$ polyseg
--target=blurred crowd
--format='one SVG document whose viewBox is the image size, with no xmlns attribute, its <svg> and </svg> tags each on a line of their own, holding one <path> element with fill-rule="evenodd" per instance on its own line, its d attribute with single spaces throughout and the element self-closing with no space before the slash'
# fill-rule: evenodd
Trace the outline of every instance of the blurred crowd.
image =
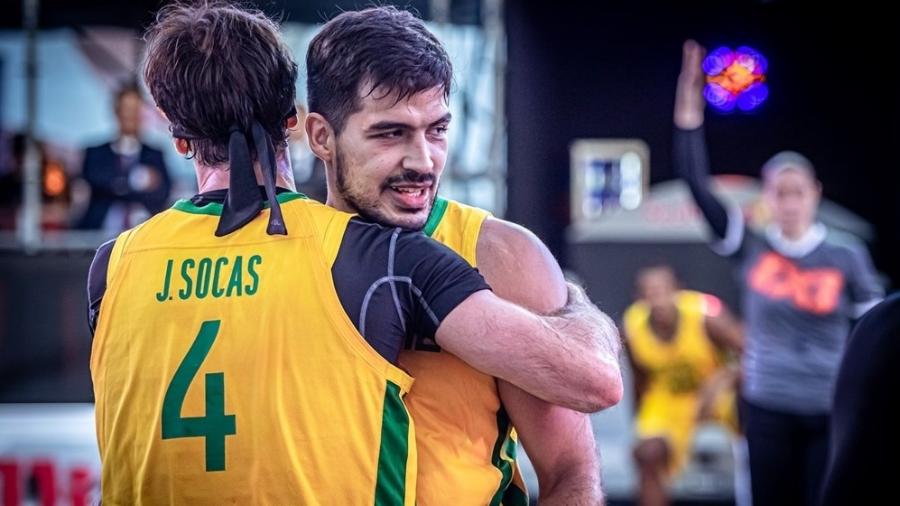
<svg viewBox="0 0 900 506">
<path fill-rule="evenodd" d="M 134 226 L 166 208 L 178 197 L 189 197 L 196 188 L 196 181 L 188 181 L 181 185 L 190 189 L 183 195 L 175 195 L 176 175 L 167 165 L 163 146 L 148 144 L 143 135 L 143 118 L 148 114 L 157 114 L 137 83 L 127 82 L 114 91 L 111 98 L 111 109 L 116 118 L 117 134 L 102 144 L 87 146 L 74 156 L 54 148 L 51 143 L 42 139 L 34 139 L 40 173 L 41 195 L 41 226 L 43 230 L 99 230 L 111 236 Z M 24 132 L 0 133 L 0 231 L 11 231 L 16 229 L 21 210 L 28 143 Z M 303 129 L 299 128 L 290 132 L 289 143 L 298 190 L 317 200 L 324 201 L 326 192 L 324 166 L 309 150 Z M 297 104 L 302 117 L 305 113 L 304 105 Z"/>
</svg>

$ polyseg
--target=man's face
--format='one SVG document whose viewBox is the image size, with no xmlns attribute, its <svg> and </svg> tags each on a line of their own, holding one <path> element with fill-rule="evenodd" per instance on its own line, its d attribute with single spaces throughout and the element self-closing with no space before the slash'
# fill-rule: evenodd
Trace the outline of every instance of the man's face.
<svg viewBox="0 0 900 506">
<path fill-rule="evenodd" d="M 765 180 L 764 193 L 766 201 L 772 212 L 774 221 L 784 233 L 790 236 L 796 236 L 805 232 L 814 221 L 820 197 L 820 190 L 817 182 L 805 171 L 788 168 L 780 171 L 772 175 Z"/>
<path fill-rule="evenodd" d="M 116 110 L 116 114 L 119 126 L 120 133 L 123 135 L 136 136 L 139 134 L 141 126 L 141 117 L 143 102 L 140 96 L 134 93 L 125 93 L 119 100 Z"/>
<path fill-rule="evenodd" d="M 438 185 L 447 158 L 447 130 L 451 119 L 443 87 L 435 87 L 418 93 L 398 102 L 394 94 L 385 95 L 380 89 L 360 99 L 360 110 L 348 116 L 343 129 L 336 139 L 334 167 L 337 187 L 333 189 L 351 209 L 367 219 L 380 223 L 410 229 L 420 229 L 424 227 L 434 202 Z"/>
</svg>

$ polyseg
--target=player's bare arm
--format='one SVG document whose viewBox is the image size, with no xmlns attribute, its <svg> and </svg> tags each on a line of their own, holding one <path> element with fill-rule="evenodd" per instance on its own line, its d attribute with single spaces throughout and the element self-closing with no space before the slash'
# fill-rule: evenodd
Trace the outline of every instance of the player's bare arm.
<svg viewBox="0 0 900 506">
<path fill-rule="evenodd" d="M 580 287 L 567 282 L 568 296 L 565 307 L 554 315 L 542 316 L 502 299 L 490 291 L 482 290 L 470 296 L 449 313 L 437 330 L 436 338 L 439 345 L 481 371 L 514 384 L 546 401 L 583 412 L 594 412 L 619 401 L 622 394 L 618 357 L 620 346 L 618 330 L 610 319 L 591 302 Z"/>
<path fill-rule="evenodd" d="M 508 382 L 500 380 L 497 385 L 503 404 L 513 423 L 535 469 L 539 486 L 539 504 L 595 505 L 601 503 L 600 470 L 593 431 L 588 415 L 542 401 Z M 547 314 L 560 310 L 567 302 L 567 290 L 561 269 L 547 248 L 533 233 L 522 227 L 499 219 L 489 218 L 482 226 L 477 247 L 477 265 L 498 296 L 538 313 Z M 608 388 L 620 388 L 617 381 Z"/>
<path fill-rule="evenodd" d="M 632 405 L 636 411 L 642 397 L 646 390 L 648 377 L 647 371 L 638 363 L 634 356 L 633 352 L 628 344 L 628 338 L 625 330 L 622 329 L 623 340 L 625 344 L 625 348 L 626 356 L 629 362 L 630 369 L 632 374 L 633 390 Z"/>
<path fill-rule="evenodd" d="M 732 313 L 716 298 L 707 295 L 706 315 L 704 324 L 707 336 L 720 351 L 733 354 L 739 357 L 743 350 L 744 343 L 742 326 Z M 735 361 L 725 365 L 705 382 L 699 393 L 698 412 L 698 420 L 705 420 L 711 416 L 715 400 L 722 391 L 735 388 L 740 376 L 740 365 Z"/>
<path fill-rule="evenodd" d="M 705 83 L 705 76 L 702 71 L 701 64 L 706 53 L 704 48 L 695 41 L 689 40 L 683 44 L 683 53 L 682 68 L 677 82 L 676 97 L 674 112 L 674 122 L 677 127 L 686 130 L 696 129 L 704 124 L 704 110 L 706 102 L 702 94 L 703 87 Z"/>
<path fill-rule="evenodd" d="M 730 311 L 719 303 L 721 307 L 712 314 L 707 314 L 705 321 L 705 326 L 707 334 L 714 344 L 722 350 L 732 352 L 739 355 L 743 352 L 744 344 L 743 328 L 740 323 Z"/>
</svg>

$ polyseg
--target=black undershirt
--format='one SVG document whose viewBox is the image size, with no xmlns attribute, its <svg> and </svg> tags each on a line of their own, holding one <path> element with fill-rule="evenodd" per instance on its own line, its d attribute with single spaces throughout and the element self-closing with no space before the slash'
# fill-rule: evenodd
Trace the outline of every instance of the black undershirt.
<svg viewBox="0 0 900 506">
<path fill-rule="evenodd" d="M 702 127 L 690 130 L 681 129 L 676 127 L 674 135 L 674 167 L 676 174 L 686 182 L 698 207 L 715 235 L 721 240 L 726 237 L 728 222 L 728 214 L 726 208 L 712 193 L 710 182 L 710 166 L 704 131 Z"/>
</svg>

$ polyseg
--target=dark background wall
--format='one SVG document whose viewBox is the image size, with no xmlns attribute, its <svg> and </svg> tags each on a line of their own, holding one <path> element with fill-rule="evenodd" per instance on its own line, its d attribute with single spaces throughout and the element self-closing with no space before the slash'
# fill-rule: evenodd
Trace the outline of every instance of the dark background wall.
<svg viewBox="0 0 900 506">
<path fill-rule="evenodd" d="M 93 257 L 93 250 L 72 250 L 68 251 L 50 251 L 35 255 L 26 255 L 20 252 L 0 251 L 0 403 L 15 402 L 85 402 L 93 400 L 89 366 L 91 337 L 88 325 L 86 281 L 88 269 Z"/>
<path fill-rule="evenodd" d="M 900 278 L 898 227 L 900 212 L 897 189 L 900 178 L 895 154 L 900 138 L 900 89 L 895 68 L 900 61 L 900 37 L 886 8 L 863 2 L 827 4 L 775 1 L 645 2 L 506 2 L 508 47 L 509 200 L 508 217 L 534 230 L 566 259 L 563 233 L 568 220 L 569 145 L 572 139 L 598 137 L 638 137 L 651 145 L 651 182 L 671 179 L 671 116 L 683 40 L 693 37 L 708 47 L 750 45 L 763 53 L 769 61 L 770 98 L 757 114 L 722 116 L 708 111 L 706 125 L 714 172 L 756 175 L 767 158 L 779 150 L 792 149 L 805 153 L 817 167 L 826 197 L 846 206 L 874 224 L 878 237 L 872 248 L 877 267 L 897 282 Z"/>
</svg>

